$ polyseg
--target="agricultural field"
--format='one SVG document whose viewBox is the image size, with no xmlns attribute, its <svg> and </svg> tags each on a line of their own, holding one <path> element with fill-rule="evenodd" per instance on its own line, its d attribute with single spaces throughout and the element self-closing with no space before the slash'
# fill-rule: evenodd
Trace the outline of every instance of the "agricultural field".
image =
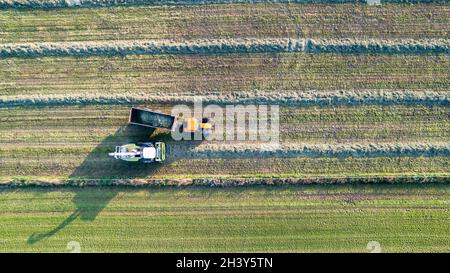
<svg viewBox="0 0 450 273">
<path fill-rule="evenodd" d="M 364 1 L 340 0 L 274 1 L 218 0 L 197 1 L 133 0 L 128 1 L 68 0 L 0 0 L 0 252 L 66 252 L 69 241 L 81 242 L 83 252 L 215 252 L 219 251 L 282 252 L 368 252 L 366 246 L 369 241 L 379 241 L 383 252 L 450 252 L 450 6 L 447 1 L 395 0 L 381 1 L 381 5 L 369 5 Z M 184 104 L 191 107 L 194 99 L 201 99 L 204 105 L 277 105 L 279 109 L 279 142 L 275 146 L 262 140 L 175 141 L 168 130 L 146 128 L 128 124 L 129 108 L 136 105 L 169 114 L 175 105 Z M 161 164 L 144 164 L 121 161 L 108 156 L 118 144 L 151 141 L 165 141 L 167 146 L 166 161 Z"/>
<path fill-rule="evenodd" d="M 288 186 L 274 187 L 270 186 L 246 188 L 240 187 L 218 188 L 162 188 L 158 189 L 74 188 L 51 189 L 47 188 L 3 189 L 0 196 L 1 224 L 0 235 L 3 239 L 0 244 L 1 251 L 30 252 L 69 252 L 72 240 L 80 243 L 81 252 L 180 252 L 236 251 L 263 252 L 368 252 L 367 243 L 371 241 L 380 242 L 382 252 L 448 252 L 450 240 L 448 236 L 450 187 L 446 185 L 409 185 L 317 186 Z"/>
<path fill-rule="evenodd" d="M 277 178 L 312 176 L 369 176 L 401 176 L 407 174 L 426 176 L 448 176 L 448 158 L 449 120 L 450 110 L 447 106 L 370 106 L 322 108 L 281 107 L 280 112 L 280 137 L 282 144 L 291 147 L 284 150 L 285 154 L 280 151 L 264 157 L 257 152 L 251 155 L 249 150 L 255 143 L 233 141 L 225 146 L 221 140 L 201 143 L 172 141 L 165 131 L 152 132 L 152 139 L 167 139 L 168 147 L 167 163 L 155 167 L 151 166 L 144 168 L 140 165 L 130 165 L 104 156 L 118 144 L 143 140 L 151 134 L 147 129 L 126 125 L 130 106 L 90 106 L 44 107 L 32 109 L 1 109 L 2 121 L 0 129 L 2 146 L 1 153 L 3 179 L 6 183 L 15 177 L 40 180 L 40 176 L 46 176 L 61 180 L 83 178 L 119 178 L 123 179 L 142 178 L 162 179 L 228 177 L 232 175 L 246 177 L 259 176 Z M 381 149 L 358 151 L 364 156 L 354 157 L 320 155 L 331 149 L 351 149 L 356 144 L 361 145 L 365 143 L 384 146 L 395 145 L 380 156 L 369 155 Z M 435 150 L 436 156 L 417 156 L 416 152 L 420 154 L 426 152 L 427 147 L 422 147 L 421 143 L 442 147 L 443 151 Z M 301 145 L 317 148 L 316 156 L 301 155 Z M 397 143 L 407 143 L 412 150 L 409 155 L 394 148 Z M 155 107 L 164 112 L 170 111 L 166 106 Z M 245 151 L 239 152 L 241 146 Z"/>
</svg>

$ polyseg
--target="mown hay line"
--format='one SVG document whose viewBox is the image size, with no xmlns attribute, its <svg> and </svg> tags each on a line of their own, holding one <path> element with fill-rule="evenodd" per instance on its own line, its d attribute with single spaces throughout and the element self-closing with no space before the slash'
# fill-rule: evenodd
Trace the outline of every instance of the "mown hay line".
<svg viewBox="0 0 450 273">
<path fill-rule="evenodd" d="M 198 96 L 159 94 L 149 95 L 145 93 L 124 93 L 123 95 L 95 94 L 49 95 L 38 95 L 4 96 L 0 96 L 0 108 L 32 106 L 84 105 L 124 104 L 126 105 L 133 104 L 156 103 L 165 104 L 190 103 L 195 99 L 201 98 L 204 103 L 213 104 L 274 104 L 286 106 L 303 106 L 358 105 L 433 105 L 450 106 L 450 92 L 444 91 L 433 91 L 427 90 L 419 91 L 397 90 L 345 90 L 327 91 L 309 90 L 307 91 L 289 91 L 269 92 L 265 91 L 235 92 L 222 95 L 214 95 Z"/>
<path fill-rule="evenodd" d="M 167 40 L 151 41 L 116 41 L 60 42 L 38 43 L 13 43 L 0 45 L 0 57 L 32 57 L 55 56 L 104 56 L 139 54 L 204 54 L 268 52 L 303 52 L 302 40 L 289 41 L 291 39 L 239 39 L 223 40 L 204 40 L 181 42 L 175 42 Z"/>
<path fill-rule="evenodd" d="M 0 8 L 7 9 L 40 8 L 70 8 L 93 7 L 127 6 L 146 5 L 193 5 L 216 4 L 231 4 L 246 3 L 251 4 L 266 3 L 270 4 L 277 3 L 313 4 L 342 4 L 346 3 L 361 4 L 366 4 L 370 2 L 367 0 L 0 0 Z M 403 3 L 414 4 L 427 3 L 444 4 L 448 2 L 445 0 L 381 0 L 381 3 Z"/>
<path fill-rule="evenodd" d="M 0 45 L 0 57 L 6 58 L 11 57 L 34 57 L 57 56 L 107 56 L 141 54 L 219 54 L 242 53 L 283 53 L 296 52 L 319 53 L 348 53 L 353 54 L 357 53 L 398 54 L 427 54 L 450 53 L 450 39 L 429 39 L 423 40 L 401 39 L 388 40 L 374 39 L 363 40 L 359 39 L 325 39 L 321 40 L 305 39 L 216 39 L 214 40 L 200 40 L 181 42 L 176 42 L 168 40 L 146 41 L 106 41 L 70 42 L 26 43 L 8 43 Z"/>
<path fill-rule="evenodd" d="M 404 54 L 415 54 L 438 53 L 450 53 L 450 40 L 443 39 L 421 40 L 413 40 L 409 39 L 401 40 L 384 40 L 370 39 L 366 40 L 354 39 L 325 39 L 317 40 L 308 39 L 305 51 L 311 53 L 348 53 L 352 54 L 361 53 L 369 53 Z"/>
<path fill-rule="evenodd" d="M 408 157 L 423 156 L 429 157 L 436 156 L 450 156 L 450 143 L 442 142 L 437 142 L 427 143 L 423 142 L 405 143 L 363 143 L 341 144 L 314 144 L 292 143 L 275 143 L 233 142 L 212 142 L 205 143 L 188 150 L 184 144 L 174 143 L 169 144 L 168 157 L 187 158 L 247 158 L 288 157 L 385 157 L 389 157 L 410 156 Z"/>
</svg>

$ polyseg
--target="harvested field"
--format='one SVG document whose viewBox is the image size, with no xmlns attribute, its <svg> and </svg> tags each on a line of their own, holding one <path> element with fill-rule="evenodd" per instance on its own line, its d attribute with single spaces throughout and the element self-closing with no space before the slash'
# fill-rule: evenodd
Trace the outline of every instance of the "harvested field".
<svg viewBox="0 0 450 273">
<path fill-rule="evenodd" d="M 382 1 L 382 5 L 368 5 L 366 1 L 336 0 L 325 1 L 205 0 L 118 0 L 0 0 L 0 252 L 64 252 L 69 241 L 81 242 L 83 252 L 198 251 L 367 252 L 367 242 L 379 241 L 383 252 L 449 252 L 448 225 L 450 166 L 450 23 L 448 1 L 394 0 Z M 278 143 L 250 140 L 175 141 L 167 130 L 146 128 L 127 124 L 130 106 L 139 106 L 169 114 L 176 104 L 192 105 L 193 99 L 202 99 L 204 105 L 277 105 L 280 112 L 269 116 L 279 116 Z M 161 164 L 138 164 L 108 157 L 117 145 L 161 140 L 166 143 L 166 160 Z M 246 118 L 237 130 L 245 130 L 251 122 Z M 257 124 L 264 124 L 264 116 L 257 115 Z M 248 136 L 258 130 L 251 128 L 242 135 Z M 220 133 L 227 137 L 232 134 L 227 130 Z"/>
<path fill-rule="evenodd" d="M 361 106 L 357 107 L 328 107 L 311 108 L 281 107 L 280 112 L 280 137 L 282 141 L 297 141 L 303 143 L 346 143 L 366 141 L 371 142 L 396 142 L 402 140 L 410 142 L 418 142 L 422 140 L 428 142 L 443 142 L 450 137 L 448 129 L 450 122 L 448 118 L 450 111 L 448 107 L 408 106 Z M 29 145 L 33 143 L 46 144 L 66 143 L 72 145 L 85 142 L 94 146 L 112 134 L 116 138 L 117 142 L 126 141 L 125 136 L 137 136 L 146 134 L 136 129 L 130 132 L 118 130 L 127 124 L 128 106 L 99 106 L 67 107 L 26 108 L 26 112 L 22 108 L 0 109 L 0 135 L 1 141 L 4 145 L 25 143 Z M 165 112 L 170 112 L 170 107 L 161 105 L 153 105 L 153 109 Z M 156 136 L 164 132 L 157 131 Z"/>
<path fill-rule="evenodd" d="M 12 155 L 4 154 L 9 157 L 2 162 L 2 171 L 1 184 L 17 186 L 17 181 L 26 185 L 39 184 L 43 185 L 55 183 L 61 185 L 70 185 L 72 180 L 79 180 L 82 184 L 91 180 L 98 181 L 97 185 L 109 185 L 119 179 L 128 179 L 127 184 L 133 184 L 133 179 L 148 179 L 148 185 L 164 185 L 164 179 L 175 185 L 191 184 L 193 179 L 205 180 L 218 178 L 228 180 L 240 179 L 243 186 L 254 184 L 253 179 L 280 179 L 284 177 L 298 179 L 292 184 L 306 184 L 317 179 L 317 183 L 322 183 L 321 177 L 331 178 L 350 177 L 355 177 L 356 182 L 363 182 L 374 177 L 386 177 L 389 182 L 395 182 L 396 177 L 405 178 L 405 182 L 413 182 L 417 177 L 417 182 L 435 182 L 435 179 L 419 179 L 425 177 L 444 177 L 439 181 L 446 182 L 449 178 L 449 170 L 448 157 L 407 157 L 343 158 L 320 157 L 310 158 L 288 158 L 284 159 L 267 157 L 256 162 L 252 159 L 179 159 L 172 163 L 159 166 L 140 167 L 121 165 L 116 162 L 107 161 L 98 154 L 92 154 L 87 161 L 80 160 L 75 151 L 67 149 L 59 149 L 59 154 L 51 155 L 55 151 L 41 148 L 40 152 L 45 152 L 39 157 L 33 149 L 27 161 L 16 158 Z M 373 182 L 383 182 L 383 179 L 374 179 Z M 332 179 L 327 179 L 326 183 L 333 183 Z M 111 149 L 104 149 L 103 153 L 111 151 Z M 25 152 L 18 149 L 17 154 Z M 103 150 L 95 150 L 99 153 Z"/>
</svg>

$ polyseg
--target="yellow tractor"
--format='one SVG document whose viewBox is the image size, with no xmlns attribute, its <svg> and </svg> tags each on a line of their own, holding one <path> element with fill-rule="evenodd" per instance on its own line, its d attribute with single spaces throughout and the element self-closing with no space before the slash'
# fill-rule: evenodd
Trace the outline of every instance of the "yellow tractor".
<svg viewBox="0 0 450 273">
<path fill-rule="evenodd" d="M 212 129 L 212 126 L 208 118 L 202 118 L 202 120 L 199 124 L 199 122 L 196 118 L 192 117 L 184 120 L 182 125 L 181 128 L 182 132 L 186 133 L 190 133 L 193 134 L 199 131 L 201 131 L 204 137 L 210 134 Z"/>
</svg>

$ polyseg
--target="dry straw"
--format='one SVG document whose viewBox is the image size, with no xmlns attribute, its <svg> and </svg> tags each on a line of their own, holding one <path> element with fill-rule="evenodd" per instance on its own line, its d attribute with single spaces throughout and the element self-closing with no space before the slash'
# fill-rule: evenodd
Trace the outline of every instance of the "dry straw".
<svg viewBox="0 0 450 273">
<path fill-rule="evenodd" d="M 403 184 L 404 183 L 446 183 L 450 180 L 448 176 L 389 176 L 381 176 L 369 177 L 365 176 L 359 177 L 320 177 L 308 176 L 296 178 L 279 178 L 275 177 L 253 178 L 204 178 L 166 179 L 144 178 L 122 179 L 91 179 L 72 177 L 66 180 L 14 179 L 0 182 L 0 187 L 30 187 L 39 186 L 43 187 L 56 186 L 75 186 L 79 187 L 90 186 L 113 186 L 136 187 L 185 186 L 227 187 L 261 185 L 291 185 L 314 184 L 337 184 L 360 183 L 370 184 L 374 183 L 378 184 L 383 183 Z"/>
<path fill-rule="evenodd" d="M 325 39 L 320 40 L 306 39 L 216 39 L 214 40 L 200 40 L 181 42 L 176 42 L 168 40 L 146 41 L 103 41 L 69 42 L 27 43 L 9 43 L 0 45 L 0 57 L 6 58 L 11 57 L 79 56 L 105 56 L 139 54 L 219 54 L 242 53 L 275 53 L 296 52 L 319 53 L 346 53 L 353 54 L 357 53 L 398 54 L 423 54 L 450 53 L 450 39 L 429 39 L 423 40 L 401 39 L 390 40 L 372 39 L 365 40 L 359 39 Z"/>
</svg>

